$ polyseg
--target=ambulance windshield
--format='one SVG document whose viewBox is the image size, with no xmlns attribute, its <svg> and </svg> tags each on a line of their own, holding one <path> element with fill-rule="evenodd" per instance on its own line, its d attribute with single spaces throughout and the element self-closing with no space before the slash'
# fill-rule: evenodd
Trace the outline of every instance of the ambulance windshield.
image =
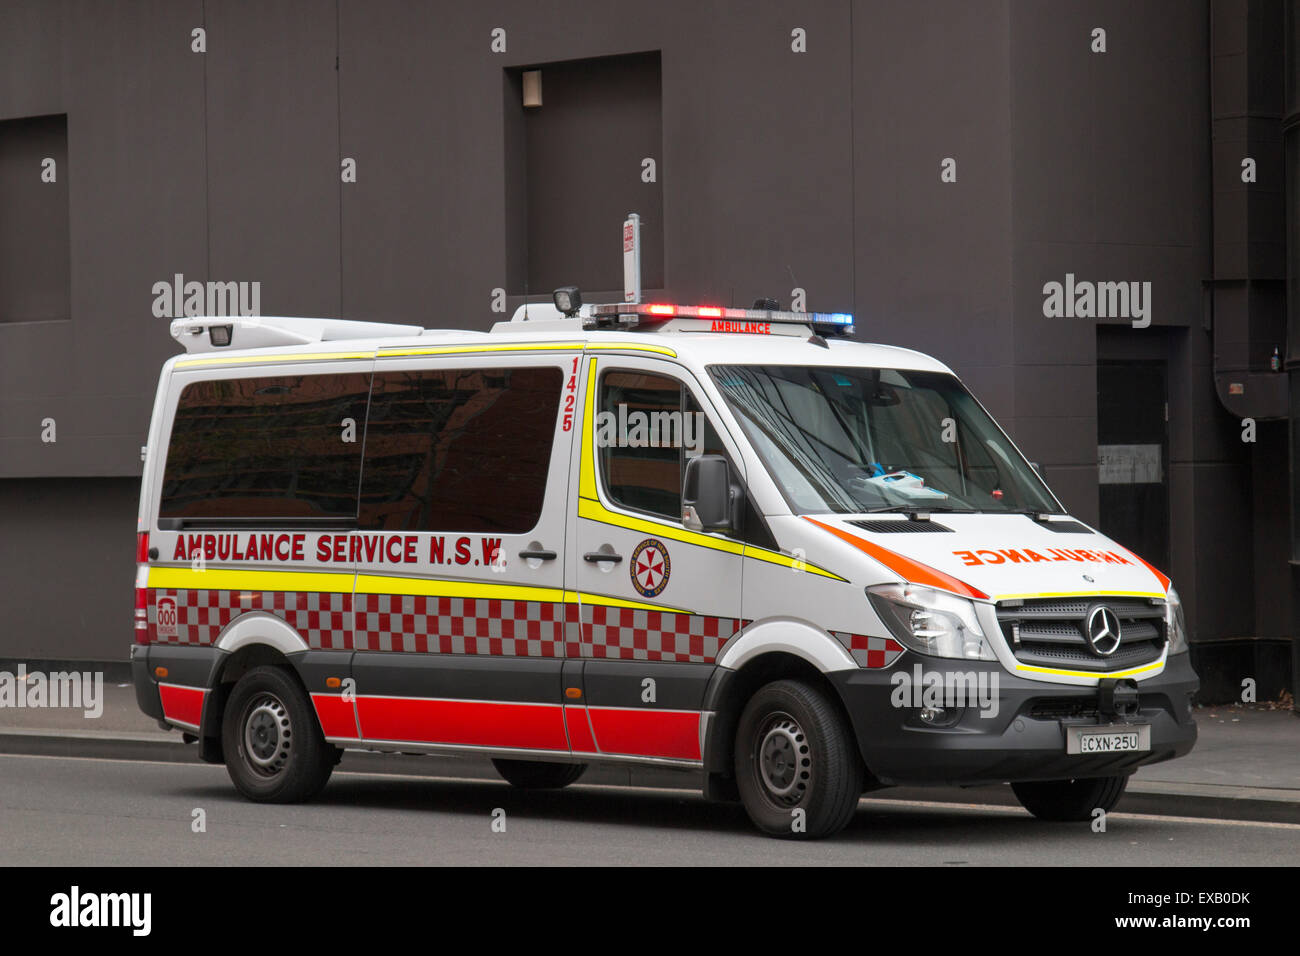
<svg viewBox="0 0 1300 956">
<path fill-rule="evenodd" d="M 1062 507 L 996 424 L 953 376 L 935 372 L 847 367 L 791 366 L 714 366 L 709 371 L 773 477 L 797 513 L 858 513 L 878 511 L 933 511 L 1059 513 Z"/>
</svg>

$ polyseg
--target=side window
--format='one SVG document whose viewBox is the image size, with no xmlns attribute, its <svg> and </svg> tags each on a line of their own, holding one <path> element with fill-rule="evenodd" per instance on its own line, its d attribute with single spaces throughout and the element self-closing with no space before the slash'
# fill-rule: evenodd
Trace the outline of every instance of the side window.
<svg viewBox="0 0 1300 956">
<path fill-rule="evenodd" d="M 686 460 L 699 454 L 727 454 L 718 435 L 689 390 L 679 380 L 665 375 L 629 370 L 613 370 L 602 374 L 595 434 L 603 485 L 613 501 L 629 509 L 651 513 L 680 523 L 681 517 L 681 496 Z"/>
<path fill-rule="evenodd" d="M 361 464 L 361 438 L 370 380 L 368 372 L 213 380 L 188 384 L 180 394 L 171 433 L 161 491 L 160 518 L 297 518 L 354 516 Z"/>
<path fill-rule="evenodd" d="M 616 370 L 605 373 L 601 378 L 595 436 L 604 487 L 615 502 L 628 508 L 680 520 L 681 458 L 680 447 L 674 447 L 671 435 L 663 435 L 664 425 L 682 421 L 682 383 L 670 377 L 645 372 Z"/>
<path fill-rule="evenodd" d="M 375 375 L 366 433 L 359 525 L 366 529 L 516 533 L 531 531 L 541 517 L 564 377 L 559 367 L 522 367 L 518 368 L 463 368 L 380 372 Z"/>
</svg>

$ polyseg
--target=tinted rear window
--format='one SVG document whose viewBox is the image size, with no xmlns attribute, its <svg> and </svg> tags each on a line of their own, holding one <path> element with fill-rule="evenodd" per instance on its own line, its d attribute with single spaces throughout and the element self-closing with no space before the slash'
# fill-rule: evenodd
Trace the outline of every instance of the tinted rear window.
<svg viewBox="0 0 1300 956">
<path fill-rule="evenodd" d="M 369 529 L 520 533 L 533 529 L 540 518 L 556 429 L 563 374 L 559 367 L 420 370 L 376 373 L 366 439 L 359 526 Z"/>
<path fill-rule="evenodd" d="M 280 376 L 196 382 L 185 387 L 178 402 L 166 463 L 159 513 L 161 517 L 208 518 L 270 518 L 354 517 L 360 476 L 362 439 L 370 377 L 367 373 Z"/>
</svg>

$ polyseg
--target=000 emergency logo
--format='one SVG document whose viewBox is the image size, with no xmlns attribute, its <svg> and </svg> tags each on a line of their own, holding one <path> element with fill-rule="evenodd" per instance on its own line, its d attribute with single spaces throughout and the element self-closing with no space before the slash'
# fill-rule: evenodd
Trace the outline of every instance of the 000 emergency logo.
<svg viewBox="0 0 1300 956">
<path fill-rule="evenodd" d="M 668 553 L 661 541 L 652 538 L 644 540 L 638 544 L 632 555 L 629 570 L 633 586 L 641 595 L 648 598 L 658 596 L 667 585 L 671 570 L 671 565 Z"/>
</svg>

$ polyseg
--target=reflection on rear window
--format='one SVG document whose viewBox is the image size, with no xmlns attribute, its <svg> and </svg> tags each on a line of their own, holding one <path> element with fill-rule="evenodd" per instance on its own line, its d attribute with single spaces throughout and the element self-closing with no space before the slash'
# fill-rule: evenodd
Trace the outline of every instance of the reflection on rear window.
<svg viewBox="0 0 1300 956">
<path fill-rule="evenodd" d="M 263 518 L 348 517 L 355 515 L 361 460 L 361 439 L 370 380 L 366 373 L 228 379 L 198 382 L 185 386 L 178 403 L 168 450 L 159 511 L 161 517 Z"/>
<path fill-rule="evenodd" d="M 360 527 L 368 529 L 463 532 L 527 533 L 541 518 L 564 378 L 559 366 L 484 369 L 464 368 L 382 372 L 375 375 L 367 432 L 360 507 Z"/>
</svg>

